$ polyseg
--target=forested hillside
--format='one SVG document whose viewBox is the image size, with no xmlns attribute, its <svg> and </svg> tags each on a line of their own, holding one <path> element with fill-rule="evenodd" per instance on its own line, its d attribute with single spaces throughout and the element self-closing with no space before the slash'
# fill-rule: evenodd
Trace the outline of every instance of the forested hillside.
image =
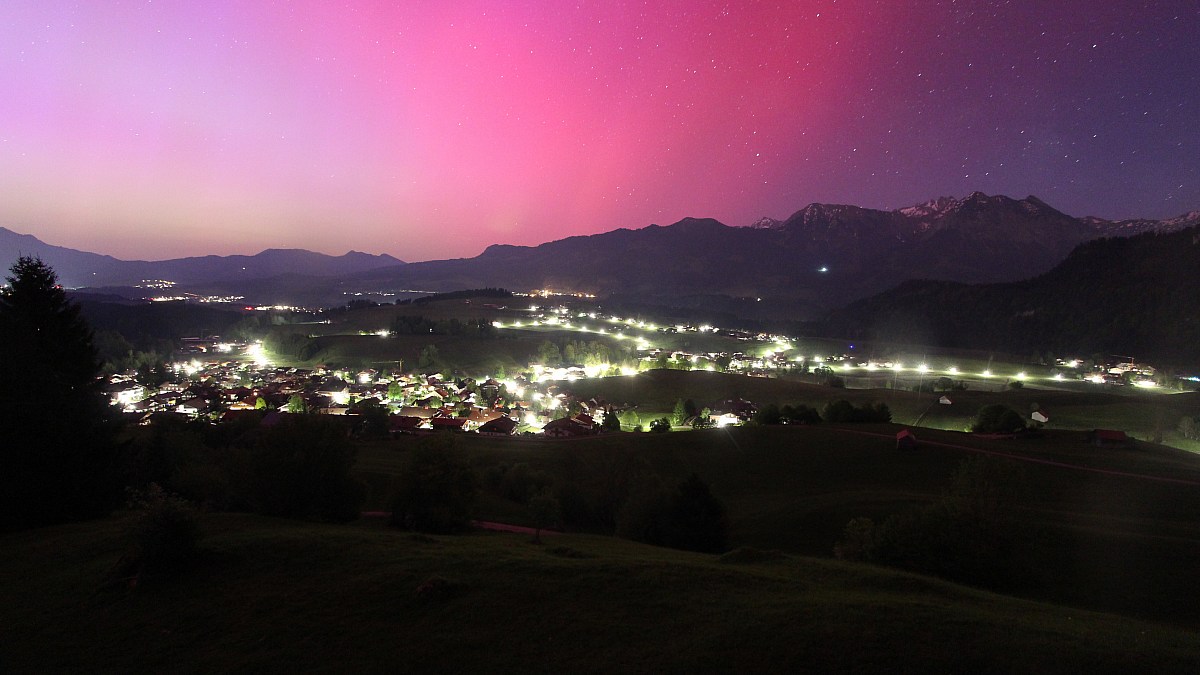
<svg viewBox="0 0 1200 675">
<path fill-rule="evenodd" d="M 911 342 L 949 347 L 1004 350 L 1021 353 L 1036 350 L 1090 354 L 1125 354 L 1177 364 L 1194 364 L 1200 361 L 1200 247 L 1200 227 L 1167 234 L 1147 234 L 1129 238 L 1106 238 L 1083 243 L 1061 264 L 1043 276 L 1017 283 L 972 285 L 940 281 L 913 281 L 833 313 L 821 331 L 851 338 Z"/>
</svg>

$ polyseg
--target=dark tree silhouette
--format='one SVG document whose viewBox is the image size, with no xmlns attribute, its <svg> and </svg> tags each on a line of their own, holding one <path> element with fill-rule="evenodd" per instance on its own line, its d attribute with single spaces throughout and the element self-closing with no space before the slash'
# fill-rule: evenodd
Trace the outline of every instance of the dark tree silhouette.
<svg viewBox="0 0 1200 675">
<path fill-rule="evenodd" d="M 670 528 L 666 542 L 670 547 L 688 550 L 714 553 L 726 551 L 727 546 L 727 533 L 728 527 L 725 505 L 713 495 L 708 485 L 693 472 L 687 479 L 680 483 L 676 491 L 671 497 L 669 509 Z"/>
<path fill-rule="evenodd" d="M 397 478 L 392 503 L 391 524 L 404 529 L 441 534 L 466 530 L 470 525 L 479 488 L 479 483 L 465 456 L 455 448 L 453 439 L 442 435 L 423 440 L 414 450 L 409 464 Z"/>
<path fill-rule="evenodd" d="M 5 436 L 0 448 L 0 529 L 13 529 L 106 515 L 121 499 L 121 489 L 113 427 L 98 376 L 101 369 L 89 326 L 80 316 L 78 306 L 68 300 L 53 270 L 38 258 L 22 257 L 12 265 L 8 285 L 0 291 L 0 428 Z"/>
</svg>

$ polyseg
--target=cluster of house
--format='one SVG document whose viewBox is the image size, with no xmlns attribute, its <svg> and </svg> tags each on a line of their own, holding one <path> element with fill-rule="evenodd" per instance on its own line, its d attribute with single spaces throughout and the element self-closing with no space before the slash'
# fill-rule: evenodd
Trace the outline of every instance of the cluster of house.
<svg viewBox="0 0 1200 675">
<path fill-rule="evenodd" d="M 421 433 L 442 430 L 509 436 L 521 431 L 538 432 L 553 437 L 574 437 L 600 433 L 602 416 L 607 412 L 618 414 L 632 407 L 596 398 L 583 399 L 554 381 L 534 381 L 521 377 L 510 380 L 445 379 L 439 374 L 387 373 L 369 369 L 353 372 L 262 366 L 244 359 L 174 364 L 175 378 L 158 386 L 146 386 L 130 374 L 112 376 L 105 386 L 111 402 L 132 421 L 143 424 L 164 416 L 185 419 L 230 419 L 248 411 L 266 410 L 271 422 L 288 413 L 308 412 L 328 415 L 359 416 L 373 408 L 387 413 L 388 427 L 393 434 Z M 737 420 L 749 419 L 745 412 Z"/>
</svg>

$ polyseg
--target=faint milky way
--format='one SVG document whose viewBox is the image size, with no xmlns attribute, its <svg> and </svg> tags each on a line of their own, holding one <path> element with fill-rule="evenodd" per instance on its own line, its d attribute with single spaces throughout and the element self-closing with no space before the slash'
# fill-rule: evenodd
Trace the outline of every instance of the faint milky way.
<svg viewBox="0 0 1200 675">
<path fill-rule="evenodd" d="M 6 0 L 0 8 L 0 223 L 55 243 L 128 257 L 157 258 L 210 253 L 249 253 L 271 246 L 386 252 L 411 260 L 477 255 L 488 243 L 534 244 L 559 237 L 707 216 L 738 226 L 764 215 L 783 218 L 813 200 L 889 208 L 976 190 L 1022 197 L 1032 193 L 1073 215 L 1167 217 L 1200 207 L 1200 6 L 1187 2 L 850 2 L 453 2 L 162 2 Z"/>
</svg>

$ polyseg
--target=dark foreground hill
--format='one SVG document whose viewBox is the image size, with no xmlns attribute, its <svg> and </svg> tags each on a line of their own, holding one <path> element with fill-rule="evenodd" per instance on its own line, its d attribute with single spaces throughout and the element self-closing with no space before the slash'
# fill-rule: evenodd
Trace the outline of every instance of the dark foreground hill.
<svg viewBox="0 0 1200 675">
<path fill-rule="evenodd" d="M 103 581 L 124 550 L 121 537 L 127 518 L 5 535 L 0 563 L 0 670 L 7 673 L 80 672 L 645 672 L 1193 672 L 1200 659 L 1200 643 L 1193 632 L 1114 616 L 1013 599 L 913 575 L 851 564 L 740 551 L 724 557 L 668 551 L 597 536 L 559 535 L 534 546 L 525 535 L 414 536 L 368 522 L 345 526 L 302 523 L 240 515 L 206 515 L 204 555 L 195 565 L 138 584 L 103 588 Z"/>
<path fill-rule="evenodd" d="M 1028 353 L 1033 350 L 1075 354 L 1118 354 L 1182 365 L 1200 364 L 1200 227 L 1169 233 L 1154 233 L 1125 238 L 1107 238 L 1084 243 L 1050 272 L 1026 281 L 1006 284 L 972 285 L 940 281 L 913 281 L 835 312 L 824 329 L 829 334 L 852 338 Z"/>
</svg>

